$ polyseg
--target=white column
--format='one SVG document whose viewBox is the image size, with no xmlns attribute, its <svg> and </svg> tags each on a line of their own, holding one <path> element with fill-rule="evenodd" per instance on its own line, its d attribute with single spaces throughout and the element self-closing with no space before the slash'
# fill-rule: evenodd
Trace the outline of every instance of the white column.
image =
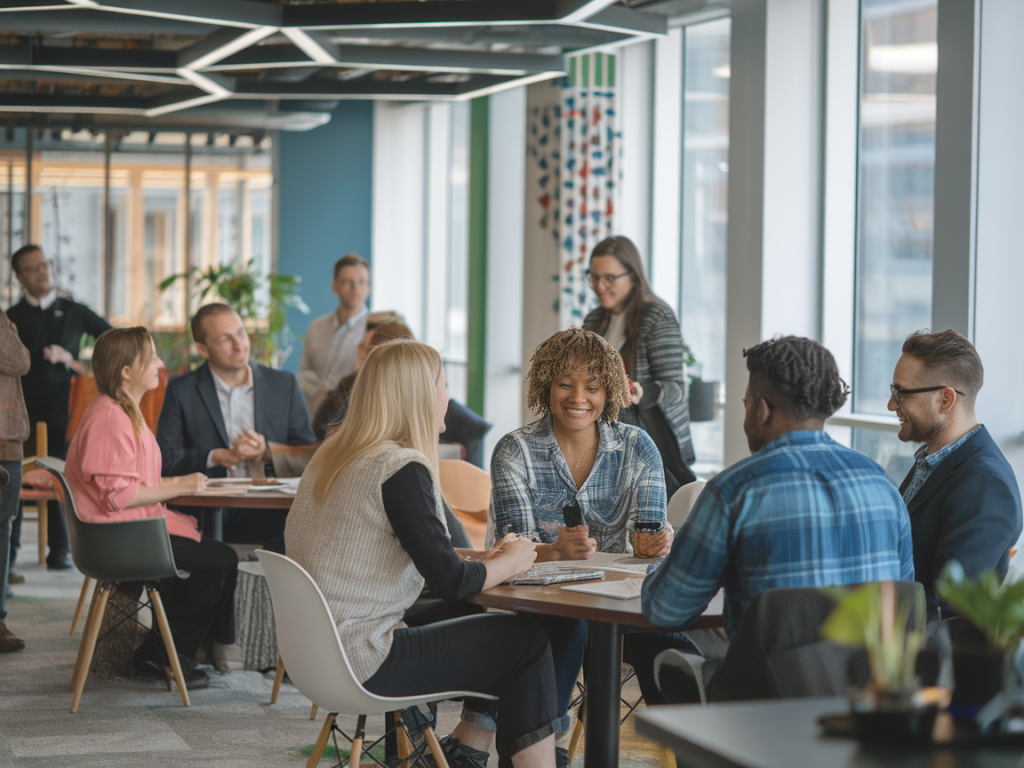
<svg viewBox="0 0 1024 768">
<path fill-rule="evenodd" d="M 488 216 L 487 227 L 487 302 L 485 384 L 486 388 L 484 417 L 494 425 L 485 442 L 485 461 L 489 461 L 494 444 L 506 433 L 522 425 L 522 355 L 526 140 L 526 88 L 520 87 L 489 96 Z"/>
<path fill-rule="evenodd" d="M 653 111 L 654 43 L 648 42 L 621 47 L 616 54 L 617 68 L 616 86 L 618 119 L 622 134 L 622 183 L 619 198 L 620 207 L 616 232 L 633 240 L 642 256 L 649 260 L 651 252 L 651 201 L 653 130 L 652 117 Z"/>
<path fill-rule="evenodd" d="M 670 29 L 669 36 L 654 41 L 654 100 L 653 151 L 651 205 L 651 245 L 649 257 L 651 283 L 655 293 L 669 304 L 678 316 L 679 310 L 681 243 L 680 237 L 682 180 L 683 80 L 683 28 Z"/>
</svg>

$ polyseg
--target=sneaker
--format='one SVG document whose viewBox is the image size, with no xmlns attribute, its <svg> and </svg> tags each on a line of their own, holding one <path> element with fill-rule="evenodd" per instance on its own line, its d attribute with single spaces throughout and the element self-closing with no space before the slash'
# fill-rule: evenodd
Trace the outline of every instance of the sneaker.
<svg viewBox="0 0 1024 768">
<path fill-rule="evenodd" d="M 450 768 L 487 768 L 489 752 L 470 748 L 449 734 L 439 740 L 440 745 Z M 428 751 L 423 755 L 423 760 L 431 768 L 436 768 L 436 764 L 432 754 Z"/>
<path fill-rule="evenodd" d="M 9 571 L 9 584 L 21 584 L 25 583 L 25 578 L 23 574 L 13 571 Z"/>
<path fill-rule="evenodd" d="M 244 661 L 241 647 L 237 643 L 227 644 L 222 644 L 214 641 L 211 651 L 212 663 L 216 670 L 223 671 L 240 670 L 244 668 Z"/>
<path fill-rule="evenodd" d="M 25 645 L 24 641 L 17 637 L 7 629 L 5 622 L 0 621 L 0 653 L 17 651 L 23 649 Z"/>
</svg>

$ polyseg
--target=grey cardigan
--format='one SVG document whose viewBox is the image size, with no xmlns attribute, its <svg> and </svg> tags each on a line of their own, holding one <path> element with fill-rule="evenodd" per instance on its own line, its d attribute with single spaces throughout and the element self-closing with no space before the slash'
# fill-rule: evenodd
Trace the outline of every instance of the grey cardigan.
<svg viewBox="0 0 1024 768">
<path fill-rule="evenodd" d="M 694 462 L 695 456 L 690 433 L 686 380 L 683 369 L 683 343 L 679 324 L 672 310 L 662 302 L 652 302 L 641 318 L 635 361 L 627 361 L 632 379 L 640 383 L 645 393 L 638 407 L 643 411 L 656 409 L 663 416 L 677 443 L 682 460 L 688 465 Z M 584 329 L 604 334 L 610 318 L 607 310 L 599 308 L 589 313 L 582 324 Z"/>
</svg>

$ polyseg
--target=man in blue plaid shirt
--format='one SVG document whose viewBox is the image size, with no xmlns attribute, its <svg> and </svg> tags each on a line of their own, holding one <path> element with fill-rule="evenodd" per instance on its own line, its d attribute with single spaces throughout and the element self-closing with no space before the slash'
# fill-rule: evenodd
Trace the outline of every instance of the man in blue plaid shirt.
<svg viewBox="0 0 1024 768">
<path fill-rule="evenodd" d="M 744 427 L 752 455 L 720 473 L 704 488 L 684 526 L 677 533 L 669 556 L 643 585 L 642 606 L 644 616 L 655 626 L 684 626 L 698 619 L 720 587 L 725 591 L 724 627 L 731 637 L 745 608 L 757 593 L 772 588 L 840 585 L 887 580 L 914 580 L 914 567 L 909 517 L 901 496 L 880 466 L 859 452 L 839 445 L 824 433 L 824 421 L 844 404 L 849 392 L 829 351 L 813 340 L 789 336 L 766 341 L 745 352 L 750 379 L 744 402 L 746 411 Z M 669 647 L 687 648 L 683 636 L 661 635 L 633 645 L 630 662 L 636 667 L 648 704 L 663 701 L 653 683 L 652 664 L 655 654 Z"/>
</svg>

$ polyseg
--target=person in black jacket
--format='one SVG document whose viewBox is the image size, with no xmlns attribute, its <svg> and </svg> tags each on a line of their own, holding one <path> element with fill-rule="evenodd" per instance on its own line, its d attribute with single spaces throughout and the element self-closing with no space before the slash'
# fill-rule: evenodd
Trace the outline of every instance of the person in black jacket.
<svg viewBox="0 0 1024 768">
<path fill-rule="evenodd" d="M 925 587 L 934 605 L 934 581 L 949 560 L 958 560 L 969 578 L 993 568 L 1001 579 L 1007 574 L 1011 549 L 1022 532 L 1022 511 L 1020 491 L 1013 470 L 975 414 L 975 400 L 983 384 L 984 370 L 976 348 L 963 336 L 952 329 L 937 333 L 919 331 L 907 337 L 895 368 L 888 408 L 899 416 L 901 441 L 924 443 L 916 453 L 916 462 L 899 488 L 910 513 L 916 577 Z"/>
<path fill-rule="evenodd" d="M 64 458 L 69 415 L 68 405 L 72 376 L 85 372 L 84 366 L 78 361 L 82 336 L 86 333 L 96 337 L 111 328 L 110 324 L 87 307 L 58 292 L 51 284 L 48 261 L 38 245 L 25 245 L 11 255 L 12 270 L 23 288 L 23 298 L 6 313 L 15 324 L 22 342 L 30 351 L 31 369 L 21 380 L 30 423 L 47 422 L 48 455 Z M 48 505 L 48 535 L 50 551 L 47 557 L 47 566 L 52 569 L 68 569 L 72 567 L 67 528 L 59 502 L 51 501 Z"/>
</svg>

